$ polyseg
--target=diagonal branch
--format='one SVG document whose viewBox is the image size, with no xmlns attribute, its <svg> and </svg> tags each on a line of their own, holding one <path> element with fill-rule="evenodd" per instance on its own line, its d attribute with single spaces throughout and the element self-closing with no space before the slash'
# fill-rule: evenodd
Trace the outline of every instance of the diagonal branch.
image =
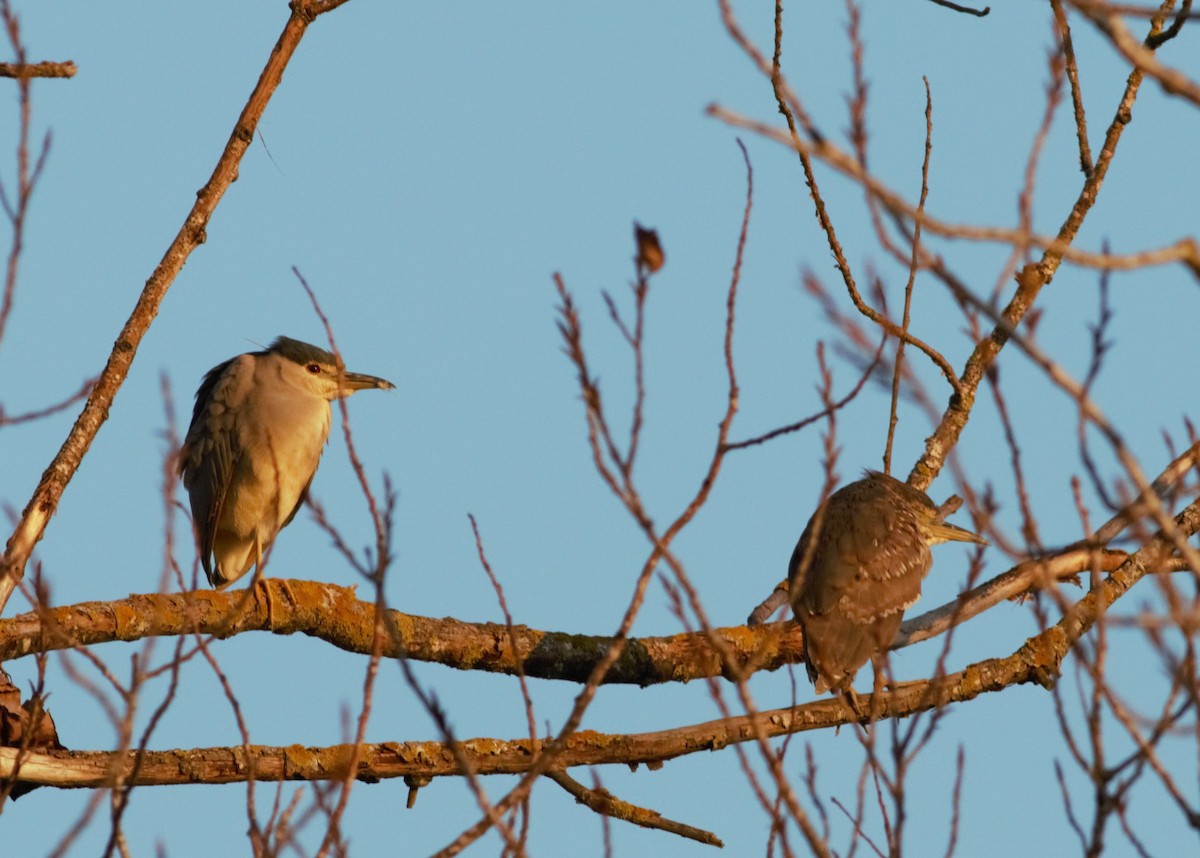
<svg viewBox="0 0 1200 858">
<path fill-rule="evenodd" d="M 602 787 L 588 788 L 563 771 L 551 768 L 545 775 L 573 796 L 577 802 L 602 815 L 630 822 L 639 826 L 668 832 L 709 845 L 723 847 L 723 842 L 711 832 L 663 817 L 657 812 L 621 800 Z"/>
<path fill-rule="evenodd" d="M 0 611 L 21 579 L 36 544 L 41 539 L 63 493 L 105 421 L 116 395 L 127 376 L 141 341 L 156 315 L 169 287 L 192 252 L 205 241 L 206 227 L 223 195 L 238 175 L 238 166 L 253 137 L 259 121 L 307 27 L 316 16 L 336 5 L 328 0 L 321 4 L 292 0 L 290 16 L 269 57 L 261 75 L 239 117 L 208 181 L 201 189 L 184 222 L 145 285 L 83 409 L 56 456 L 44 472 L 0 559 Z"/>
</svg>

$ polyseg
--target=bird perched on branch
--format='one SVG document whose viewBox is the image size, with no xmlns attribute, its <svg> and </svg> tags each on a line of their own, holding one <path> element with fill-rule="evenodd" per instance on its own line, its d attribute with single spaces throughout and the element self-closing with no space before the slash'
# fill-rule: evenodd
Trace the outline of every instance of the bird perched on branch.
<svg viewBox="0 0 1200 858">
<path fill-rule="evenodd" d="M 810 519 L 797 544 L 789 564 L 788 589 L 794 615 L 803 632 L 803 643 L 808 675 L 818 693 L 829 690 L 846 692 L 853 701 L 851 684 L 858 669 L 888 648 L 899 628 L 905 610 L 919 599 L 921 583 L 933 564 L 930 546 L 947 540 L 988 544 L 982 536 L 945 522 L 940 511 L 924 493 L 888 475 L 868 470 L 865 477 L 835 491 Z"/>
<path fill-rule="evenodd" d="M 180 473 L 189 495 L 198 550 L 210 584 L 220 590 L 260 565 L 264 554 L 282 528 L 292 521 L 307 494 L 331 429 L 331 401 L 365 389 L 391 389 L 395 385 L 381 378 L 346 371 L 341 361 L 325 349 L 280 336 L 266 350 L 242 354 L 216 366 L 206 374 L 198 390 L 191 423 L 180 453 Z"/>
</svg>

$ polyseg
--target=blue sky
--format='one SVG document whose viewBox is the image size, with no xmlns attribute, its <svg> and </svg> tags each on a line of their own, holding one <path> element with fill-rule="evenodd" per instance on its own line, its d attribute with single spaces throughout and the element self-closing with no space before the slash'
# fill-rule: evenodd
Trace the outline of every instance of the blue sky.
<svg viewBox="0 0 1200 858">
<path fill-rule="evenodd" d="M 724 396 L 721 326 L 746 184 L 735 131 L 704 114 L 711 102 L 767 122 L 778 121 L 769 87 L 724 32 L 714 3 L 349 3 L 310 27 L 206 236 L 172 287 L 92 450 L 64 497 L 36 555 L 57 605 L 155 591 L 162 566 L 164 411 L 159 379 L 168 379 L 182 423 L 204 370 L 283 334 L 318 343 L 324 334 L 290 268 L 299 267 L 329 314 L 348 367 L 392 379 L 396 392 L 360 394 L 349 403 L 357 447 L 376 486 L 386 471 L 399 491 L 390 605 L 415 614 L 491 622 L 501 618 L 466 519 L 474 513 L 517 623 L 598 635 L 615 629 L 647 550 L 644 538 L 592 470 L 573 370 L 559 349 L 552 273 L 560 271 L 581 307 L 590 362 L 622 427 L 630 394 L 630 357 L 605 316 L 602 289 L 627 302 L 634 218 L 660 231 L 668 262 L 653 284 L 647 313 L 647 423 L 637 479 L 656 521 L 670 521 L 695 490 L 712 451 Z M 68 2 L 17 3 L 30 58 L 76 61 L 75 79 L 34 83 L 34 128 L 53 132 L 53 147 L 32 208 L 14 313 L 0 351 L 0 403 L 15 414 L 60 398 L 95 372 L 210 170 L 286 18 L 285 3 Z M 929 209 L 943 219 L 1012 227 L 1026 159 L 1042 113 L 1052 23 L 1042 3 L 998 4 L 981 20 L 913 0 L 864 10 L 872 170 L 915 198 L 924 136 L 924 75 L 933 91 L 934 141 Z M 814 220 L 794 154 L 742 132 L 755 172 L 755 196 L 734 343 L 743 396 L 732 436 L 747 437 L 817 411 L 815 346 L 837 340 L 800 281 L 811 270 L 836 292 L 832 259 Z M 908 844 L 912 855 L 944 851 L 956 749 L 967 752 L 960 855 L 1054 854 L 1074 848 L 1051 766 L 1065 755 L 1047 692 L 1022 686 L 951 710 L 920 765 Z M 729 457 L 710 502 L 676 544 L 715 624 L 737 625 L 778 579 L 820 491 L 821 440 L 815 428 Z M 1151 474 L 1168 461 L 1161 436 L 1196 414 L 1186 368 L 1197 365 L 1195 282 L 1174 266 L 1113 276 L 1114 344 L 1095 395 Z M 1079 247 L 1131 252 L 1196 233 L 1200 113 L 1147 82 L 1101 199 L 1080 235 Z M 364 663 L 312 640 L 249 634 L 214 647 L 242 702 L 257 744 L 340 742 L 343 710 L 357 702 Z M 768 828 L 729 751 L 672 761 L 658 772 L 601 769 L 603 782 L 622 798 L 717 832 L 733 855 L 762 852 Z M 1047 544 L 1080 537 L 1068 480 L 1080 472 L 1073 406 L 1011 348 L 1000 365 Z M 353 854 L 428 854 L 478 816 L 465 785 L 449 778 L 426 789 L 409 812 L 400 781 L 356 787 L 347 821 Z M 217 855 L 243 841 L 245 789 L 240 786 L 140 790 L 125 826 L 134 854 Z M 784 68 L 823 132 L 842 142 L 851 80 L 843 6 L 788 9 Z M 461 736 L 519 737 L 524 717 L 515 680 L 417 665 Z M 603 688 L 583 726 L 607 732 L 657 730 L 716 717 L 703 682 L 677 688 Z M 1066 266 L 1042 295 L 1039 345 L 1077 377 L 1085 371 L 1098 275 Z M 208 668 L 193 662 L 152 746 L 162 748 L 234 744 L 237 728 Z M 77 412 L 0 433 L 0 500 L 19 511 Z M 1019 532 L 1011 471 L 989 394 L 983 395 L 957 452 L 970 479 L 995 486 L 1001 527 Z M 0 830 L 17 855 L 46 854 L 87 799 L 86 793 L 42 790 L 5 809 Z M 549 782 L 536 787 L 531 852 L 600 854 L 600 821 Z M 897 303 L 905 277 L 876 244 L 859 191 L 826 170 L 819 175 L 850 259 L 860 273 L 877 270 Z M 1058 113 L 1038 173 L 1035 226 L 1055 231 L 1082 182 L 1067 109 Z M 344 584 L 356 582 L 305 511 L 278 540 L 272 574 Z M 1128 71 L 1084 22 L 1074 29 L 1095 151 Z M 838 421 L 843 479 L 881 463 L 887 396 L 871 388 Z M 960 632 L 950 667 L 1014 651 L 1034 628 L 1028 607 L 1004 603 Z M 370 542 L 370 520 L 336 436 L 312 489 L 354 545 Z M 104 750 L 114 737 L 95 701 L 71 686 L 52 659 L 50 708 L 68 747 Z M 383 670 L 370 740 L 434 739 L 436 730 L 394 668 Z M 961 318 L 933 279 L 918 280 L 913 329 L 960 367 L 972 347 Z M 788 765 L 799 780 L 802 742 L 812 743 L 827 792 L 851 801 L 861 752 L 849 731 L 797 738 Z M 1170 854 L 1192 838 L 1151 787 L 1130 808 L 1154 854 Z M 1007 248 L 935 245 L 980 295 L 996 286 Z M 700 855 L 708 848 L 613 822 L 615 854 Z M 966 550 L 938 548 L 923 608 L 952 597 L 966 576 Z M 902 406 L 895 469 L 906 474 L 931 427 L 916 408 Z M 578 689 L 565 683 L 534 682 L 538 722 L 558 726 Z M 634 634 L 678 632 L 666 594 L 654 587 Z M 784 670 L 751 682 L 759 706 L 786 706 L 791 680 Z M 17 112 L 11 97 L 0 115 L 0 171 L 11 183 Z M 772 30 L 768 7 L 736 4 L 748 33 L 766 50 Z M 902 652 L 893 667 L 907 678 L 926 676 L 936 645 Z M 1197 53 L 1186 31 L 1163 57 L 1195 75 Z M 102 821 L 83 833 L 74 854 L 95 854 L 108 834 Z M 95 651 L 121 674 L 134 648 L 111 644 Z M 176 520 L 177 557 L 191 562 L 190 533 Z M 1137 641 L 1113 655 L 1115 665 L 1138 665 Z M 857 373 L 836 359 L 835 385 L 847 390 Z M 939 404 L 947 396 L 936 375 L 917 365 Z M 948 471 L 930 492 L 938 501 L 955 490 Z M 5 665 L 24 684 L 32 664 Z M 1009 567 L 993 550 L 986 574 Z M 496 797 L 511 781 L 485 782 Z"/>
</svg>

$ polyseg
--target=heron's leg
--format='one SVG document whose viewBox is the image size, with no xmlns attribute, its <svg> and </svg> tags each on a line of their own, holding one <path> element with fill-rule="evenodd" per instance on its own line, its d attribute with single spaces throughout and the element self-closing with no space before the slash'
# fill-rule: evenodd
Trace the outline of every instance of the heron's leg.
<svg viewBox="0 0 1200 858">
<path fill-rule="evenodd" d="M 253 581 L 251 585 L 257 592 L 261 592 L 266 610 L 266 625 L 268 629 L 274 629 L 274 614 L 270 588 L 262 571 L 262 561 L 263 553 L 260 538 L 256 532 L 254 543 L 255 559 Z"/>
<path fill-rule="evenodd" d="M 840 693 L 843 700 L 846 704 L 853 712 L 857 718 L 861 719 L 865 714 L 860 702 L 859 697 L 853 688 L 849 688 L 842 689 Z"/>
<path fill-rule="evenodd" d="M 262 571 L 263 555 L 261 542 L 256 534 L 255 541 L 255 567 L 253 587 L 257 587 L 262 592 L 267 614 L 267 626 L 270 630 L 275 628 L 275 618 L 274 601 L 272 597 L 271 587 L 265 575 Z M 299 600 L 287 579 L 277 579 L 278 587 L 294 608 L 299 605 Z"/>
<path fill-rule="evenodd" d="M 878 719 L 882 709 L 885 690 L 892 687 L 890 676 L 890 666 L 886 651 L 881 651 L 871 658 L 873 673 L 873 686 L 869 701 L 869 720 L 873 722 Z"/>
</svg>

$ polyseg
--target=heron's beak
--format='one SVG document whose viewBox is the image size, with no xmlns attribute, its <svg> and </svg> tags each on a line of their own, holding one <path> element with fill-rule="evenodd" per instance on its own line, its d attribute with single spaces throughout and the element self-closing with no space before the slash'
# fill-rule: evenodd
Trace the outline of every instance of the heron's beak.
<svg viewBox="0 0 1200 858">
<path fill-rule="evenodd" d="M 358 390 L 373 389 L 380 389 L 385 390 L 392 389 L 396 386 L 385 379 L 365 374 L 346 371 L 342 374 L 341 385 L 345 392 L 343 395 L 348 395 Z"/>
<path fill-rule="evenodd" d="M 946 522 L 935 522 L 930 527 L 931 543 L 950 541 L 970 542 L 986 546 L 990 543 L 983 537 L 973 532 Z"/>
</svg>

